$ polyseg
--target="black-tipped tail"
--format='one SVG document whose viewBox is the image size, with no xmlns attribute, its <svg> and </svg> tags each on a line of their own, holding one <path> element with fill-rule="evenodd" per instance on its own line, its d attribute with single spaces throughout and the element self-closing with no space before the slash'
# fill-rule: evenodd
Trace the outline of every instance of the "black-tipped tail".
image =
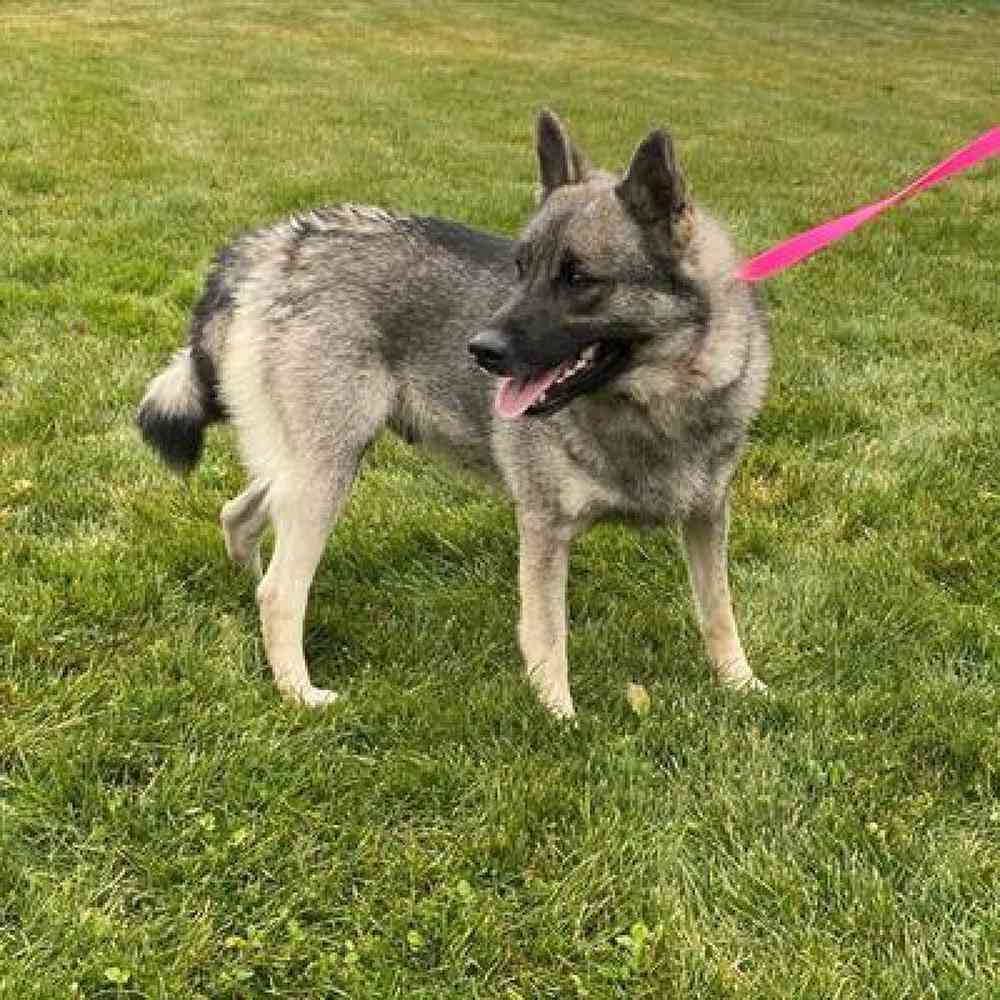
<svg viewBox="0 0 1000 1000">
<path fill-rule="evenodd" d="M 205 427 L 220 415 L 211 401 L 206 403 L 204 390 L 189 347 L 176 354 L 168 367 L 151 381 L 136 414 L 136 422 L 145 440 L 158 452 L 165 463 L 180 474 L 186 474 L 198 463 L 202 452 Z"/>
</svg>

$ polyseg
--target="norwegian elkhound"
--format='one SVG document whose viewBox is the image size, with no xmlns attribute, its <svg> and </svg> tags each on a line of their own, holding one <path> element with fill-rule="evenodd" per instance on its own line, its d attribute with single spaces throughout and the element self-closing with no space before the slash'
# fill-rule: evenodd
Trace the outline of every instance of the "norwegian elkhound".
<svg viewBox="0 0 1000 1000">
<path fill-rule="evenodd" d="M 640 523 L 679 520 L 698 615 L 713 668 L 720 682 L 737 689 L 763 688 L 747 664 L 734 621 L 727 579 L 727 490 L 752 420 L 765 394 L 769 354 L 764 318 L 748 286 L 734 277 L 736 254 L 722 226 L 689 200 L 669 135 L 656 129 L 639 145 L 622 179 L 592 167 L 554 114 L 544 111 L 536 120 L 541 204 L 517 241 L 478 232 L 451 222 L 348 205 L 305 213 L 238 239 L 218 254 L 192 318 L 189 343 L 149 385 L 136 417 L 146 439 L 180 472 L 198 462 L 205 425 L 224 419 L 233 423 L 252 482 L 222 509 L 221 520 L 229 557 L 260 574 L 259 539 L 269 519 L 277 535 L 273 555 L 257 591 L 267 657 L 280 690 L 310 706 L 326 705 L 336 695 L 312 685 L 303 653 L 303 624 L 308 592 L 334 518 L 341 510 L 365 450 L 384 427 L 500 480 L 516 504 L 520 551 L 520 644 L 529 678 L 544 705 L 557 716 L 573 716 L 566 653 L 566 583 L 570 541 L 600 519 L 618 518 Z"/>
</svg>

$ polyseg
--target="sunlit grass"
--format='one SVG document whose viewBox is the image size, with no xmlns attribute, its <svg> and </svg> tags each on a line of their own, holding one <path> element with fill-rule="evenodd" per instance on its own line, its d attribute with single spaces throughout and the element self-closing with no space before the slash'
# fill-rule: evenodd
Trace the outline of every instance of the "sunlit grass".
<svg viewBox="0 0 1000 1000">
<path fill-rule="evenodd" d="M 130 416 L 146 380 L 177 346 L 211 252 L 232 234 L 289 211 L 341 200 L 372 202 L 512 233 L 533 206 L 532 115 L 543 104 L 561 112 L 596 163 L 619 168 L 650 125 L 670 125 L 697 197 L 729 220 L 748 251 L 894 189 L 996 122 L 1000 12 L 989 2 L 698 4 L 102 2 L 9 4 L 0 9 L 0 750 L 0 997 L 755 997 L 994 997 L 1000 953 L 1000 698 L 1000 330 L 1000 176 L 994 163 L 922 197 L 767 287 L 776 355 L 771 394 L 734 490 L 733 587 L 752 662 L 772 688 L 767 700 L 733 701 L 710 686 L 673 534 L 602 527 L 574 549 L 570 598 L 572 679 L 581 719 L 571 731 L 548 720 L 521 681 L 514 637 L 517 544 L 505 501 L 386 440 L 374 452 L 317 577 L 306 638 L 316 678 L 345 695 L 332 712 L 308 715 L 277 699 L 262 660 L 251 582 L 225 563 L 216 515 L 243 477 L 226 433 L 213 433 L 204 463 L 186 484 L 171 478 L 135 437 Z M 624 698 L 628 680 L 646 686 L 652 708 L 638 717 Z"/>
</svg>

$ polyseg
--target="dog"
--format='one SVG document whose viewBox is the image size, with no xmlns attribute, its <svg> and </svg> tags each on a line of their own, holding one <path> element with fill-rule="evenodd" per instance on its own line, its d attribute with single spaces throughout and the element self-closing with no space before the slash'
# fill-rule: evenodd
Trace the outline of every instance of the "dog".
<svg viewBox="0 0 1000 1000">
<path fill-rule="evenodd" d="M 190 322 L 189 342 L 147 387 L 136 417 L 143 435 L 178 472 L 190 471 L 200 457 L 206 425 L 231 422 L 252 481 L 220 513 L 227 554 L 258 575 L 257 597 L 267 658 L 281 692 L 311 707 L 326 705 L 337 695 L 312 684 L 303 651 L 303 626 L 311 580 L 366 449 L 384 428 L 500 482 L 514 500 L 519 537 L 520 645 L 528 678 L 547 710 L 561 718 L 575 715 L 568 678 L 566 589 L 569 548 L 573 538 L 600 520 L 619 519 L 640 525 L 678 522 L 698 618 L 716 679 L 735 690 L 764 689 L 747 662 L 732 612 L 727 569 L 728 487 L 766 390 L 769 350 L 765 316 L 750 287 L 734 277 L 737 255 L 724 227 L 690 200 L 669 133 L 655 129 L 640 143 L 621 178 L 591 166 L 554 113 L 543 110 L 535 123 L 540 185 L 538 208 L 516 241 L 432 217 L 412 217 L 349 204 L 304 213 L 237 239 L 217 254 Z M 276 533 L 273 554 L 263 578 L 258 544 L 268 521 Z"/>
</svg>

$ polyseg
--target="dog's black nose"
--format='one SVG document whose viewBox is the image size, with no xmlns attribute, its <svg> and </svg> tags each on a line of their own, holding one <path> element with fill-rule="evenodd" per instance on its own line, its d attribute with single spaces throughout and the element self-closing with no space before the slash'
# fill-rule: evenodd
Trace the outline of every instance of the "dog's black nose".
<svg viewBox="0 0 1000 1000">
<path fill-rule="evenodd" d="M 479 366 L 489 372 L 497 374 L 504 374 L 509 365 L 508 354 L 509 349 L 506 339 L 501 332 L 495 329 L 487 329 L 480 332 L 469 341 L 468 348 Z"/>
</svg>

